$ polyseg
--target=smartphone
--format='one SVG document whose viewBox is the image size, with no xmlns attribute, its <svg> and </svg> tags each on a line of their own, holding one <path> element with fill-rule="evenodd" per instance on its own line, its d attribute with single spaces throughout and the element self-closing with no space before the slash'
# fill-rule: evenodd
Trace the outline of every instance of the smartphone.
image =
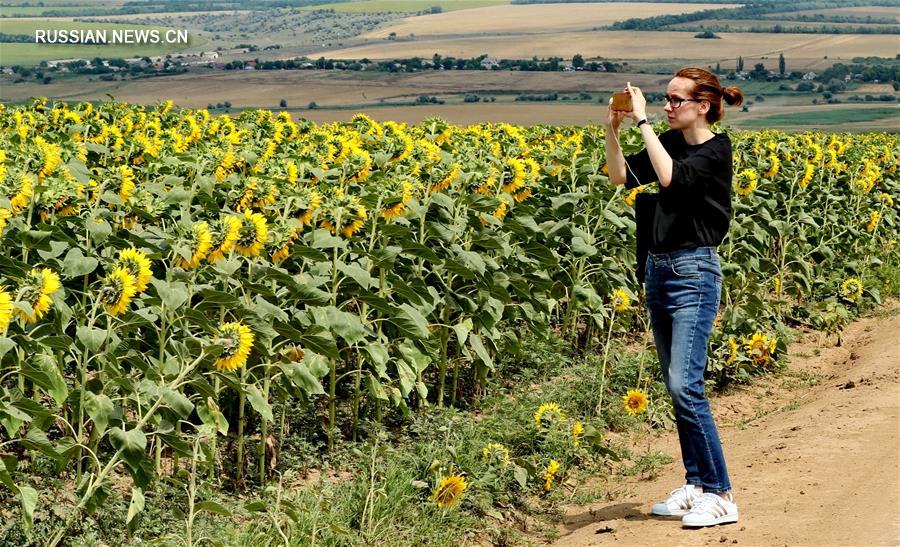
<svg viewBox="0 0 900 547">
<path fill-rule="evenodd" d="M 633 110 L 632 103 L 632 99 L 630 94 L 625 92 L 617 92 L 612 94 L 612 100 L 611 109 L 629 112 Z"/>
</svg>

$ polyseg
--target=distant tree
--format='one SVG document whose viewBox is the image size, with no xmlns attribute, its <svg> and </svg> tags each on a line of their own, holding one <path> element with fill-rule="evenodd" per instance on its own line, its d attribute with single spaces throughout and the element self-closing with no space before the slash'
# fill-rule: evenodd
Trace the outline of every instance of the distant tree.
<svg viewBox="0 0 900 547">
<path fill-rule="evenodd" d="M 585 64 L 584 57 L 580 54 L 575 54 L 572 59 L 572 66 L 576 68 L 583 68 Z"/>
<path fill-rule="evenodd" d="M 736 68 L 737 72 L 742 72 L 744 68 L 744 63 L 743 59 L 740 55 L 737 60 L 737 64 Z"/>
<path fill-rule="evenodd" d="M 715 72 L 717 74 L 719 74 L 721 71 L 720 63 L 718 61 L 716 65 Z"/>
<path fill-rule="evenodd" d="M 280 99 L 279 105 L 282 109 L 283 108 L 287 107 L 287 103 L 286 99 L 282 99 L 284 98 Z"/>
<path fill-rule="evenodd" d="M 232 104 L 230 101 L 224 101 L 223 105 L 225 109 L 226 108 L 231 108 Z"/>
<path fill-rule="evenodd" d="M 786 66 L 785 59 L 783 53 L 779 53 L 779 72 L 782 76 L 785 74 L 786 70 Z"/>
<path fill-rule="evenodd" d="M 310 101 L 308 105 L 308 109 L 310 109 L 310 110 L 318 108 L 318 106 L 316 102 L 314 101 Z"/>
</svg>

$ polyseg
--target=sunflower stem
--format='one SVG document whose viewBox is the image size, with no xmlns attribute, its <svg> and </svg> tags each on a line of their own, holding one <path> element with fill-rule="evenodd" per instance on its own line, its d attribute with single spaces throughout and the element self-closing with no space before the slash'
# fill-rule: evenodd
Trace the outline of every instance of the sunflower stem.
<svg viewBox="0 0 900 547">
<path fill-rule="evenodd" d="M 246 378 L 246 365 L 240 368 L 240 385 L 238 409 L 238 423 L 236 461 L 236 487 L 242 490 L 244 487 L 244 477 L 243 473 L 244 461 L 244 428 L 245 408 L 246 398 L 245 394 Z"/>
<path fill-rule="evenodd" d="M 613 307 L 606 342 L 604 346 L 604 354 L 601 366 L 601 373 L 599 395 L 599 400 L 596 409 L 596 417 L 602 417 L 602 408 L 605 388 L 606 372 L 609 350 L 616 313 L 615 307 Z"/>
</svg>

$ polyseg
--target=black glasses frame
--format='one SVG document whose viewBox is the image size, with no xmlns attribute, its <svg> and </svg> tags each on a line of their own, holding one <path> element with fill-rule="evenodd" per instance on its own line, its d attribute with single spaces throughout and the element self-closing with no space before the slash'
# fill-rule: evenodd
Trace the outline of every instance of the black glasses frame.
<svg viewBox="0 0 900 547">
<path fill-rule="evenodd" d="M 702 100 L 695 99 L 691 98 L 687 98 L 673 97 L 667 95 L 663 95 L 666 102 L 671 104 L 673 109 L 680 108 L 684 102 L 702 102 Z"/>
</svg>

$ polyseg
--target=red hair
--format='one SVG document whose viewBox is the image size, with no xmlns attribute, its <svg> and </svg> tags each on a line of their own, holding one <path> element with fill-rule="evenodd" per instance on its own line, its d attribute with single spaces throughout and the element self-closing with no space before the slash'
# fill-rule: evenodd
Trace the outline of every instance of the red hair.
<svg viewBox="0 0 900 547">
<path fill-rule="evenodd" d="M 741 106 L 743 99 L 743 93 L 738 87 L 730 86 L 723 89 L 716 75 L 704 69 L 696 67 L 688 67 L 679 70 L 674 76 L 694 81 L 693 99 L 705 100 L 710 103 L 710 108 L 706 114 L 706 119 L 711 125 L 724 118 L 724 110 L 723 101 L 729 105 Z"/>
</svg>

